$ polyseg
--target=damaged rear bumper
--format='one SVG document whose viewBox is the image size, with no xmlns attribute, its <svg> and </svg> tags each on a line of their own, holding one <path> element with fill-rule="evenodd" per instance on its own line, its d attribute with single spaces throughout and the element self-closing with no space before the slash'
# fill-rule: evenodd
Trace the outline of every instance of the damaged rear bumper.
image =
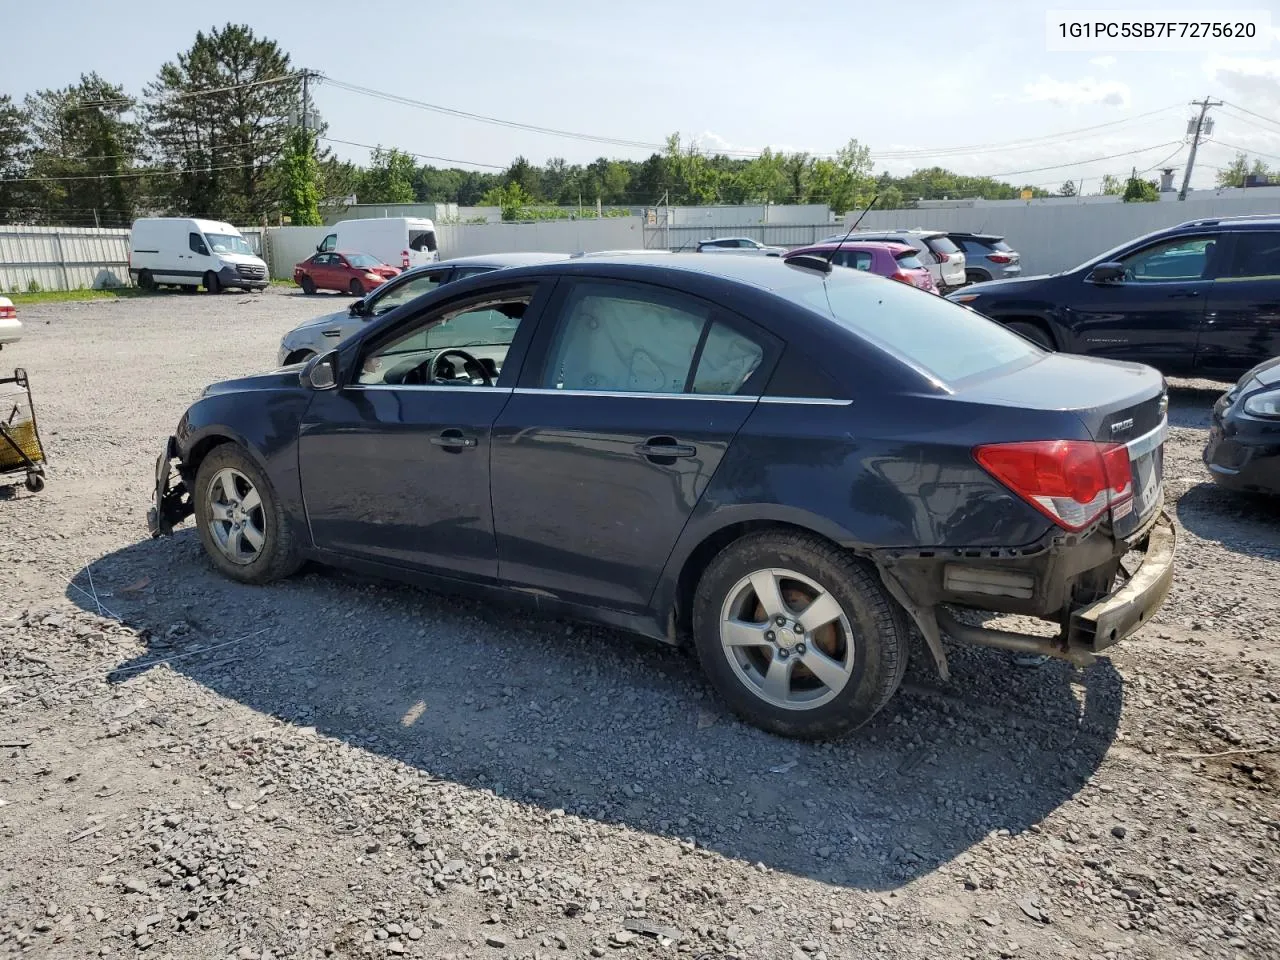
<svg viewBox="0 0 1280 960">
<path fill-rule="evenodd" d="M 193 513 L 190 493 L 184 480 L 175 470 L 175 461 L 181 462 L 176 439 L 171 436 L 166 441 L 162 454 L 158 457 L 155 470 L 155 487 L 153 493 L 153 505 L 148 511 L 147 518 L 149 533 L 152 538 L 170 535 L 175 527 Z"/>
</svg>

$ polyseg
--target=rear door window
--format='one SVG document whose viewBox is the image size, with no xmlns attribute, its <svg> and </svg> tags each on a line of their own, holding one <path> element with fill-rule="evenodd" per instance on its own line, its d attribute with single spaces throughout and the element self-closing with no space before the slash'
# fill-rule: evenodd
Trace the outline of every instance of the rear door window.
<svg viewBox="0 0 1280 960">
<path fill-rule="evenodd" d="M 693 393 L 711 395 L 734 395 L 739 393 L 763 361 L 764 351 L 759 343 L 724 323 L 712 322 L 703 343 L 691 389 Z"/>
<path fill-rule="evenodd" d="M 1234 255 L 1225 275 L 1233 279 L 1258 278 L 1274 279 L 1280 282 L 1280 231 L 1273 232 L 1254 232 L 1237 234 Z"/>
<path fill-rule="evenodd" d="M 778 292 L 811 309 L 904 360 L 946 385 L 1041 356 L 1041 350 L 1001 325 L 941 297 L 921 296 L 918 289 L 904 284 L 866 284 L 832 275 L 823 282 L 808 282 Z"/>
</svg>

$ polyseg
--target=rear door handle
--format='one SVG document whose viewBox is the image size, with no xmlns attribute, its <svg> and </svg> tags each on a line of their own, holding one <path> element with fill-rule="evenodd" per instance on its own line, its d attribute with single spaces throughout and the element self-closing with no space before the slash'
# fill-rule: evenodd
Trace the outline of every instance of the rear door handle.
<svg viewBox="0 0 1280 960">
<path fill-rule="evenodd" d="M 636 446 L 635 451 L 638 455 L 649 458 L 692 458 L 697 456 L 697 449 L 694 445 L 681 444 L 670 438 L 652 438 L 647 442 Z"/>
<path fill-rule="evenodd" d="M 1199 297 L 1199 291 L 1191 290 L 1192 291 L 1183 290 L 1181 291 L 1175 291 L 1169 295 L 1171 299 L 1190 299 Z"/>
<path fill-rule="evenodd" d="M 454 449 L 473 448 L 477 446 L 477 440 L 472 437 L 464 437 L 459 430 L 446 430 L 438 436 L 430 438 L 430 443 L 437 446 Z"/>
</svg>

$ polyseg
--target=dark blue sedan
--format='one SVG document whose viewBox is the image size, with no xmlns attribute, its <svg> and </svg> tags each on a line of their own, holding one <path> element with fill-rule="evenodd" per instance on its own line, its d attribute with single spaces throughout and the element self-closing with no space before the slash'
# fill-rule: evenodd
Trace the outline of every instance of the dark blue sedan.
<svg viewBox="0 0 1280 960">
<path fill-rule="evenodd" d="M 1085 662 L 1147 621 L 1165 597 L 1172 578 L 1173 531 L 1161 508 L 1166 396 L 1163 378 L 1149 367 L 1050 354 L 985 318 L 919 290 L 816 260 L 638 255 L 558 261 L 460 280 L 397 308 L 308 364 L 211 386 L 187 411 L 158 461 L 152 535 L 166 534 L 192 513 L 209 558 L 228 577 L 256 585 L 287 576 L 309 559 L 402 579 L 524 601 L 545 612 L 592 619 L 673 643 L 692 642 L 714 687 L 747 720 L 785 735 L 827 737 L 858 727 L 884 705 L 902 680 L 913 622 L 945 677 L 944 632 L 956 640 Z M 1054 639 L 963 624 L 945 605 L 1032 615 L 1060 625 Z"/>
</svg>

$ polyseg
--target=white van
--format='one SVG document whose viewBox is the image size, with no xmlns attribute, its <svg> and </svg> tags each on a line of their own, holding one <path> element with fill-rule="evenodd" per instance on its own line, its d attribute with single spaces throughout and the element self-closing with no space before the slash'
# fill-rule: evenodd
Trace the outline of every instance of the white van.
<svg viewBox="0 0 1280 960">
<path fill-rule="evenodd" d="M 434 224 L 428 218 L 383 218 L 343 220 L 334 225 L 334 232 L 327 235 L 317 249 L 319 253 L 337 251 L 369 254 L 389 265 L 406 269 L 435 262 L 440 260 Z"/>
<path fill-rule="evenodd" d="M 192 218 L 144 218 L 134 221 L 131 232 L 129 268 L 130 276 L 139 287 L 150 290 L 160 285 L 191 287 L 204 286 L 208 292 L 216 293 L 227 287 L 261 291 L 269 285 L 269 272 L 266 263 L 255 254 L 252 247 L 236 228 L 227 223 Z"/>
</svg>

